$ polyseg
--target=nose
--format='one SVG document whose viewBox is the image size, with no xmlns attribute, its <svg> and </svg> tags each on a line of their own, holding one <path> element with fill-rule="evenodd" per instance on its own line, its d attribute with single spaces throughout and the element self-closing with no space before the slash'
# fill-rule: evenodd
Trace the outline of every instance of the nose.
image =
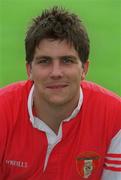
<svg viewBox="0 0 121 180">
<path fill-rule="evenodd" d="M 50 73 L 50 77 L 54 79 L 59 79 L 63 77 L 63 71 L 60 63 L 59 60 L 55 59 L 52 64 L 51 72 Z"/>
</svg>

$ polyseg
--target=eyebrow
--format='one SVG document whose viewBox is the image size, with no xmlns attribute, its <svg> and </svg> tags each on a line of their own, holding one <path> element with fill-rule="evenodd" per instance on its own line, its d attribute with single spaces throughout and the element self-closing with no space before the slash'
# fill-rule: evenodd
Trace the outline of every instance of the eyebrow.
<svg viewBox="0 0 121 180">
<path fill-rule="evenodd" d="M 70 59 L 77 60 L 77 57 L 72 55 L 65 55 L 63 56 L 59 56 L 55 58 L 59 59 L 70 58 Z M 51 59 L 49 60 L 55 59 L 53 57 L 49 56 L 41 55 L 43 56 L 38 56 L 34 59 L 38 60 L 45 59 Z"/>
<path fill-rule="evenodd" d="M 77 60 L 77 57 L 70 55 L 64 55 L 66 56 L 61 56 L 60 59 L 67 58 L 74 59 L 72 60 Z"/>
<path fill-rule="evenodd" d="M 52 57 L 48 56 L 38 56 L 34 59 L 38 60 L 45 59 L 52 59 Z"/>
</svg>

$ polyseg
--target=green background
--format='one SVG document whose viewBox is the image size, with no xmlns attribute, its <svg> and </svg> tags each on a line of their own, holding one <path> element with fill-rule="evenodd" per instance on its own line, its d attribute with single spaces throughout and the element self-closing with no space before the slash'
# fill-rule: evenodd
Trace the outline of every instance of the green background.
<svg viewBox="0 0 121 180">
<path fill-rule="evenodd" d="M 24 40 L 26 31 L 33 17 L 39 15 L 44 8 L 48 8 L 54 5 L 62 6 L 71 11 L 79 15 L 83 21 L 88 31 L 91 42 L 90 67 L 87 77 L 87 79 L 97 83 L 121 95 L 121 0 L 0 0 L 0 87 L 4 86 L 15 81 L 27 79 L 25 65 L 25 61 Z"/>
</svg>

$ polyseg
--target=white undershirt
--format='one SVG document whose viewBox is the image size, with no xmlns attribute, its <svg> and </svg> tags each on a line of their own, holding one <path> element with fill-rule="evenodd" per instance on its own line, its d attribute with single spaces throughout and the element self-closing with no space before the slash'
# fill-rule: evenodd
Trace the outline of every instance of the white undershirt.
<svg viewBox="0 0 121 180">
<path fill-rule="evenodd" d="M 38 128 L 37 129 L 42 131 L 45 132 L 45 133 L 47 137 L 48 142 L 48 146 L 46 156 L 44 167 L 44 171 L 45 170 L 47 165 L 50 154 L 57 143 L 61 141 L 62 137 L 62 124 L 65 121 L 69 121 L 77 115 L 81 107 L 83 100 L 83 95 L 81 87 L 80 88 L 80 96 L 79 101 L 77 106 L 69 117 L 62 121 L 63 122 L 60 125 L 59 130 L 57 136 L 55 133 L 46 123 L 37 117 L 33 116 L 32 110 L 33 102 L 33 97 L 34 85 L 33 85 L 30 91 L 28 99 L 28 110 L 30 118 L 30 120 L 34 128 Z"/>
</svg>

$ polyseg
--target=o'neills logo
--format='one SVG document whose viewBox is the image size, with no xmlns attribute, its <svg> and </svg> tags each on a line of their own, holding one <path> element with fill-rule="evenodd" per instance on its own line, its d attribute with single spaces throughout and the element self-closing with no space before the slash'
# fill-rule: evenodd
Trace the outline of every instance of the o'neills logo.
<svg viewBox="0 0 121 180">
<path fill-rule="evenodd" d="M 14 166 L 21 168 L 27 168 L 28 167 L 28 163 L 26 162 L 14 160 L 6 160 L 5 162 L 7 165 Z"/>
<path fill-rule="evenodd" d="M 98 167 L 99 162 L 99 158 L 100 158 L 98 154 L 94 152 L 85 152 L 81 154 L 76 158 L 76 162 L 77 170 L 79 174 L 82 178 L 87 179 L 93 174 Z"/>
</svg>

